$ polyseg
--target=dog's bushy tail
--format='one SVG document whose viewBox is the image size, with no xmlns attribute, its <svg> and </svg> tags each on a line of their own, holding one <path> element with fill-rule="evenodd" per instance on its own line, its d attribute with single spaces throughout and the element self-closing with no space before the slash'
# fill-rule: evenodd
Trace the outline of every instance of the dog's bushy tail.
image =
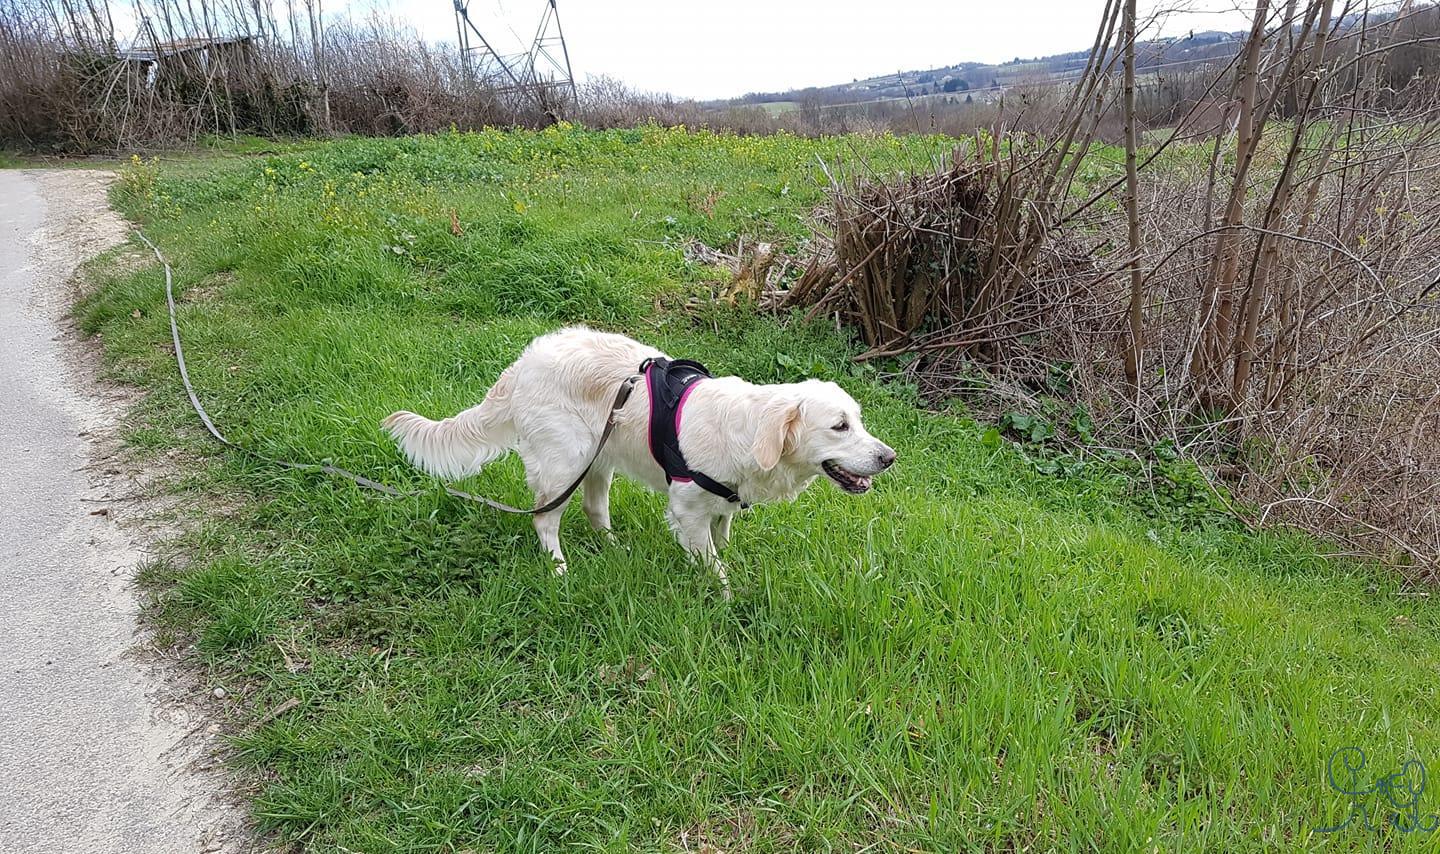
<svg viewBox="0 0 1440 854">
<path fill-rule="evenodd" d="M 481 403 L 456 415 L 437 422 L 408 411 L 395 412 L 382 421 L 381 426 L 394 439 L 407 458 L 418 468 L 440 478 L 457 479 L 479 473 L 484 465 L 505 454 L 514 444 L 516 436 L 511 410 L 511 395 L 514 381 L 511 369 L 506 369 Z"/>
</svg>

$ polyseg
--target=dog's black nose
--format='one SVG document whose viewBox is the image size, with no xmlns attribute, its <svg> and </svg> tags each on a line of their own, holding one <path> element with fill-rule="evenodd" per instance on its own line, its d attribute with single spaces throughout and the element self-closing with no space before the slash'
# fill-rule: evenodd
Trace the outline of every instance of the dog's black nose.
<svg viewBox="0 0 1440 854">
<path fill-rule="evenodd" d="M 877 453 L 876 457 L 878 462 L 882 468 L 888 468 L 894 463 L 897 457 L 897 453 L 893 449 L 886 447 L 885 449 Z"/>
</svg>

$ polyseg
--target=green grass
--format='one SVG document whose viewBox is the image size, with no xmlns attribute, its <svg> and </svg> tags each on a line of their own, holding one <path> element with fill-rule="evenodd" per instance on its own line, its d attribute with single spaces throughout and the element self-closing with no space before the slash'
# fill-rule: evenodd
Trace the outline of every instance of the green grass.
<svg viewBox="0 0 1440 854">
<path fill-rule="evenodd" d="M 1440 616 L 1377 569 L 1320 557 L 1314 544 L 1278 534 L 1250 535 L 1204 513 L 1145 511 L 1113 469 L 1068 466 L 1052 477 L 972 421 L 919 408 L 913 389 L 879 382 L 835 329 L 782 323 L 745 308 L 683 309 L 717 274 L 683 260 L 684 240 L 723 244 L 738 234 L 795 242 L 821 192 L 816 157 L 861 156 L 882 170 L 917 164 L 949 144 L 939 138 L 746 138 L 650 129 L 601 133 L 559 129 L 311 144 L 265 156 L 131 166 L 114 196 L 174 260 L 191 371 L 212 415 L 232 437 L 273 455 L 337 463 L 425 494 L 399 501 L 217 452 L 196 429 L 173 373 L 158 270 L 113 270 L 79 310 L 85 329 L 103 334 L 113 375 L 154 390 L 133 420 L 133 443 L 190 460 L 183 486 L 206 521 L 176 544 L 184 559 L 147 566 L 153 621 L 168 637 L 188 638 L 236 703 L 235 764 L 254 781 L 254 814 L 264 829 L 319 851 L 796 850 L 1373 850 L 1430 850 L 1430 835 L 1348 829 L 1326 838 L 1309 829 L 1342 819 L 1348 802 L 1325 785 L 1326 757 L 1345 744 L 1365 748 L 1371 777 L 1440 756 Z M 443 416 L 473 403 L 533 335 L 577 320 L 621 331 L 758 382 L 816 375 L 841 381 L 865 406 L 869 428 L 901 451 L 900 465 L 860 499 L 819 483 L 795 503 L 748 510 L 727 553 L 736 600 L 724 603 L 709 575 L 689 565 L 661 521 L 662 498 L 619 483 L 613 503 L 619 545 L 605 544 L 575 511 L 564 524 L 571 574 L 554 578 L 527 522 L 447 498 L 400 460 L 375 423 L 397 407 Z M 513 459 L 466 485 L 511 502 L 528 501 Z M 300 706 L 264 723 L 258 719 L 292 697 Z"/>
<path fill-rule="evenodd" d="M 773 117 L 789 112 L 791 112 L 799 108 L 799 102 L 795 101 L 772 101 L 770 102 L 763 102 L 756 105 Z"/>
</svg>

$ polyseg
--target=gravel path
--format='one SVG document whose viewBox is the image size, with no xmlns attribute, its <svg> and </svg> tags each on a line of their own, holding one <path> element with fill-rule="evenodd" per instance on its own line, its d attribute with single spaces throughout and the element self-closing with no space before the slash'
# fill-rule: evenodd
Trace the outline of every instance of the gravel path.
<svg viewBox="0 0 1440 854">
<path fill-rule="evenodd" d="M 124 238 L 125 225 L 104 202 L 109 174 L 80 170 L 0 171 L 0 514 L 4 530 L 0 558 L 0 852 L 165 852 L 169 854 L 248 850 L 240 811 L 217 796 L 227 788 L 210 755 L 213 729 L 197 708 L 179 701 L 188 693 L 139 651 L 131 573 L 143 554 L 134 527 L 120 524 L 121 472 L 98 457 L 113 440 L 125 401 L 94 382 L 94 358 L 70 331 L 64 316 L 74 296 L 70 282 L 76 264 Z"/>
</svg>

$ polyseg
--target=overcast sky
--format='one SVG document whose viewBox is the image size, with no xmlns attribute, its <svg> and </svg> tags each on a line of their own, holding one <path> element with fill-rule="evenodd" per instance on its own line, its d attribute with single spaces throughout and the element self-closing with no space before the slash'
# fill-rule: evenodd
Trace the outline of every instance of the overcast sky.
<svg viewBox="0 0 1440 854">
<path fill-rule="evenodd" d="M 638 89 L 699 98 L 713 98 L 845 82 L 858 78 L 972 61 L 997 62 L 1089 48 L 1104 0 L 827 0 L 557 0 L 577 80 L 600 74 L 615 77 Z M 373 8 L 415 27 L 426 40 L 454 45 L 456 34 L 452 0 L 332 0 L 324 5 L 331 23 L 343 15 L 363 16 Z M 546 0 L 470 0 L 471 17 L 501 53 L 518 52 L 531 40 Z M 1164 34 L 1210 29 L 1237 30 L 1249 26 L 1245 13 L 1234 11 L 1238 0 L 1174 0 L 1167 7 L 1186 3 L 1192 11 L 1170 16 Z M 1141 0 L 1141 9 L 1156 6 L 1155 0 Z"/>
</svg>

